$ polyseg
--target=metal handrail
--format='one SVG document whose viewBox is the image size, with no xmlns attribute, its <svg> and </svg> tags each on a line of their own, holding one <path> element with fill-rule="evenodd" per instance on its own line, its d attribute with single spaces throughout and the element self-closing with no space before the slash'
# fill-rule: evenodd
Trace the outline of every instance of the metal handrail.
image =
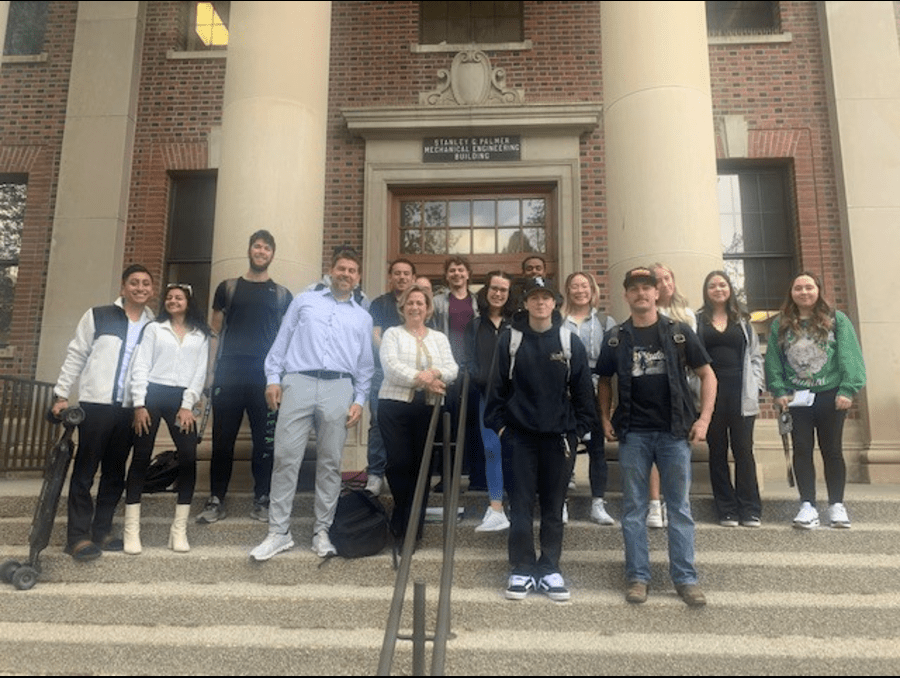
<svg viewBox="0 0 900 678">
<path fill-rule="evenodd" d="M 21 471 L 39 471 L 44 469 L 48 451 L 55 444 L 56 425 L 48 421 L 46 416 L 53 402 L 53 383 L 8 376 L 0 376 L 0 472 Z"/>
<path fill-rule="evenodd" d="M 443 675 L 446 652 L 446 642 L 450 632 L 450 594 L 452 585 L 456 522 L 465 434 L 466 410 L 468 400 L 469 376 L 466 372 L 461 390 L 456 450 L 452 473 L 450 467 L 450 413 L 444 413 L 444 477 L 450 479 L 449 492 L 445 481 L 444 498 L 443 554 L 436 627 L 433 639 L 432 668 L 431 675 Z M 432 453 L 440 406 L 438 402 L 433 408 L 410 513 L 411 517 L 405 535 L 381 651 L 377 675 L 390 675 L 396 643 L 399 638 L 399 625 L 411 567 L 411 562 L 426 485 L 430 482 Z M 422 587 L 417 583 L 416 587 L 417 593 L 413 640 L 417 645 L 415 651 L 416 657 L 420 657 L 418 645 L 428 638 L 423 637 L 420 617 L 424 616 L 424 594 L 420 597 L 418 593 Z"/>
</svg>

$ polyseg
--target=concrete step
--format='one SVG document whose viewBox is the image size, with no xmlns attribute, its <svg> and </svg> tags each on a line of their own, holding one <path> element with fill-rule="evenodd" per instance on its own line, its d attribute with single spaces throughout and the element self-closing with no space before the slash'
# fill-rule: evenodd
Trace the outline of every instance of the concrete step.
<svg viewBox="0 0 900 678">
<path fill-rule="evenodd" d="M 561 564 L 573 598 L 562 604 L 534 594 L 523 601 L 504 600 L 507 572 L 506 533 L 474 533 L 488 500 L 484 493 L 463 493 L 464 519 L 457 524 L 458 547 L 453 565 L 452 617 L 445 669 L 448 675 L 714 674 L 819 675 L 896 674 L 900 652 L 900 489 L 849 485 L 846 499 L 854 526 L 848 530 L 796 530 L 789 525 L 797 509 L 796 491 L 788 487 L 767 489 L 762 528 L 724 528 L 716 525 L 710 496 L 695 495 L 696 561 L 709 606 L 691 611 L 679 600 L 669 580 L 665 530 L 649 531 L 653 585 L 646 605 L 625 604 L 621 527 L 600 527 L 587 520 L 591 500 L 582 486 L 570 494 L 570 515 Z M 77 563 L 62 552 L 65 512 L 57 520 L 51 545 L 41 555 L 42 572 L 36 587 L 26 592 L 0 582 L 0 675 L 211 675 L 371 675 L 376 672 L 396 575 L 389 552 L 363 559 L 320 559 L 308 548 L 312 529 L 312 495 L 302 492 L 295 501 L 293 527 L 296 547 L 261 564 L 250 560 L 247 552 L 265 536 L 267 525 L 249 519 L 250 494 L 229 495 L 229 518 L 213 525 L 189 524 L 190 553 L 176 554 L 165 547 L 175 499 L 171 494 L 145 497 L 141 555 L 110 553 L 91 563 Z M 36 491 L 0 495 L 0 562 L 25 560 Z M 426 583 L 426 632 L 433 633 L 441 568 L 441 524 L 427 525 L 424 540 L 414 555 L 410 580 Z M 412 645 L 403 639 L 396 646 L 393 674 L 410 674 Z M 412 626 L 411 582 L 401 618 L 401 634 L 409 634 Z M 621 497 L 609 494 L 610 513 L 620 516 Z M 206 497 L 197 496 L 193 508 L 196 515 Z"/>
</svg>

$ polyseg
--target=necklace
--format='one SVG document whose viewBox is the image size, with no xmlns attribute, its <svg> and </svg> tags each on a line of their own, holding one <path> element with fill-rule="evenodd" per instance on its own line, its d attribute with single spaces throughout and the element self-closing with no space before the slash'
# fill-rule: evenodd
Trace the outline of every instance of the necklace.
<svg viewBox="0 0 900 678">
<path fill-rule="evenodd" d="M 421 341 L 424 337 L 427 332 L 427 327 L 421 326 L 423 327 L 412 329 L 405 326 L 406 331 L 408 332 L 418 340 Z"/>
</svg>

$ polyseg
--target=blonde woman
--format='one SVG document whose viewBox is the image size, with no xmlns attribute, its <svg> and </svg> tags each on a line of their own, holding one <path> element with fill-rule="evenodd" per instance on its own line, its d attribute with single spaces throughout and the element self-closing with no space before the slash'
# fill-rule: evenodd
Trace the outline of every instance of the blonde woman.
<svg viewBox="0 0 900 678">
<path fill-rule="evenodd" d="M 696 314 L 689 308 L 687 299 L 677 290 L 674 273 L 670 267 L 657 261 L 653 267 L 657 280 L 657 287 L 659 294 L 657 305 L 658 312 L 680 322 L 684 322 L 696 332 L 697 328 Z M 661 497 L 659 472 L 655 464 L 651 470 L 649 485 L 649 508 L 647 520 L 648 527 L 655 528 L 664 528 L 667 524 L 666 509 Z M 698 391 L 699 382 L 689 374 L 689 385 L 694 392 Z"/>
<path fill-rule="evenodd" d="M 589 272 L 579 271 L 569 275 L 565 282 L 565 296 L 561 309 L 564 325 L 580 338 L 586 349 L 595 391 L 599 377 L 593 373 L 606 333 L 616 325 L 615 320 L 599 310 L 599 288 L 593 276 Z M 605 457 L 604 436 L 598 420 L 596 429 L 591 431 L 586 442 L 589 465 L 589 478 L 592 500 L 591 519 L 600 525 L 613 525 L 615 521 L 608 513 L 604 497 L 607 483 L 608 469 Z"/>
<path fill-rule="evenodd" d="M 456 378 L 459 370 L 446 335 L 426 325 L 434 310 L 431 294 L 415 283 L 404 291 L 397 302 L 403 324 L 386 329 L 382 338 L 379 356 L 385 376 L 379 392 L 378 423 L 387 454 L 386 475 L 395 502 L 390 524 L 395 538 L 402 541 L 408 527 L 416 483 L 423 456 L 432 407 L 443 400 L 448 387 Z M 417 519 L 417 538 L 421 538 L 428 497 L 427 484 L 421 510 Z"/>
</svg>

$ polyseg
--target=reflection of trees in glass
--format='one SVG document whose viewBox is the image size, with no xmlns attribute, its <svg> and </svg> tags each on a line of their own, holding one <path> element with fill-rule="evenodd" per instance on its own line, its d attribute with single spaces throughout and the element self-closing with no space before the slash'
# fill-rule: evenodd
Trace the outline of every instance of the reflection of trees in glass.
<svg viewBox="0 0 900 678">
<path fill-rule="evenodd" d="M 546 224 L 546 201 L 543 199 L 523 200 L 523 211 L 524 215 L 523 222 L 523 226 L 534 226 L 538 225 L 543 226 Z"/>
<path fill-rule="evenodd" d="M 0 260 L 18 260 L 20 250 L 22 226 L 24 219 L 26 185 L 22 183 L 0 183 Z"/>
<path fill-rule="evenodd" d="M 510 200 L 479 199 L 446 201 L 436 200 L 401 202 L 401 251 L 406 254 L 480 254 L 534 252 L 546 252 L 546 199 Z M 469 227 L 485 229 L 471 235 Z M 486 236 L 485 231 L 497 235 Z"/>
<path fill-rule="evenodd" d="M 731 281 L 736 297 L 744 306 L 748 305 L 746 290 L 746 277 L 745 275 L 743 261 L 739 260 L 724 261 L 724 269 Z"/>
<path fill-rule="evenodd" d="M 18 272 L 18 262 L 21 245 L 21 237 L 24 218 L 26 191 L 26 183 L 0 183 L 0 345 L 8 345 L 13 308 L 14 293 Z"/>
</svg>

